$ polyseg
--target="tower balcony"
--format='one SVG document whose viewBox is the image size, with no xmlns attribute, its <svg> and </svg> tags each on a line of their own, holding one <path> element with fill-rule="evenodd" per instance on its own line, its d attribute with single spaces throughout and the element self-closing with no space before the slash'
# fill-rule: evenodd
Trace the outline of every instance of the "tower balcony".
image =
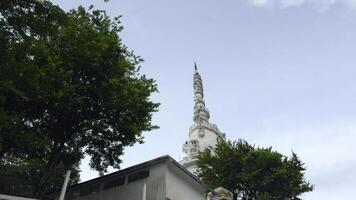
<svg viewBox="0 0 356 200">
<path fill-rule="evenodd" d="M 198 140 L 189 140 L 191 141 L 186 141 L 183 145 L 183 152 L 187 154 L 189 156 L 196 154 L 197 154 L 200 149 L 199 142 Z"/>
<path fill-rule="evenodd" d="M 209 130 L 219 136 L 225 137 L 224 136 L 220 131 L 216 125 L 211 123 L 196 123 L 192 125 L 189 130 L 189 135 L 198 129 L 200 129 L 200 128 Z"/>
</svg>

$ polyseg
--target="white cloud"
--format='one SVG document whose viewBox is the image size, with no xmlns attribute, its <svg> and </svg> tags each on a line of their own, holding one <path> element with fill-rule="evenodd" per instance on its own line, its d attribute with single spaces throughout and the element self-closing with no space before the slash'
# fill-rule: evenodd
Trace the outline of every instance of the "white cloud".
<svg viewBox="0 0 356 200">
<path fill-rule="evenodd" d="M 349 6 L 353 8 L 354 9 L 356 9 L 356 0 L 348 0 Z"/>
<path fill-rule="evenodd" d="M 265 6 L 270 5 L 273 3 L 273 0 L 250 0 L 251 3 L 255 6 L 261 7 Z"/>
<path fill-rule="evenodd" d="M 304 4 L 306 1 L 307 0 L 280 0 L 280 3 L 281 7 L 286 8 L 286 7 L 297 6 Z"/>
<path fill-rule="evenodd" d="M 280 8 L 285 8 L 301 6 L 306 5 L 312 6 L 314 8 L 319 11 L 325 11 L 331 8 L 331 6 L 336 5 L 340 5 L 346 7 L 350 9 L 356 10 L 356 0 L 247 0 L 248 2 L 254 6 L 259 7 L 270 7 L 272 6 Z"/>
</svg>

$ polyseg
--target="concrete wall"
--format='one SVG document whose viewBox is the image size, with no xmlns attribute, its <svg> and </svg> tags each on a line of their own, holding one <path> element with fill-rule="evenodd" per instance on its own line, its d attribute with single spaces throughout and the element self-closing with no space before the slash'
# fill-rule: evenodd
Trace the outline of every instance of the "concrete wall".
<svg viewBox="0 0 356 200">
<path fill-rule="evenodd" d="M 217 128 L 214 133 L 214 131 L 211 131 L 215 129 L 211 128 L 213 125 L 209 123 L 210 124 L 203 124 L 203 130 L 204 134 L 201 136 L 199 136 L 199 129 L 194 129 L 190 134 L 189 140 L 197 140 L 199 141 L 200 151 L 204 151 L 207 148 L 211 146 L 215 146 L 217 144 L 218 134 L 219 134 Z"/>
<path fill-rule="evenodd" d="M 162 163 L 152 166 L 150 172 L 150 176 L 147 180 L 146 200 L 165 200 L 166 194 L 166 177 L 167 167 L 166 162 L 162 162 Z"/>
<path fill-rule="evenodd" d="M 206 188 L 203 186 L 189 174 L 168 160 L 164 160 L 163 162 L 146 167 L 141 168 L 125 174 L 109 177 L 98 180 L 85 183 L 69 188 L 68 189 L 64 200 L 168 200 L 166 199 L 175 200 L 204 200 L 205 198 Z M 145 171 L 144 176 L 132 176 L 140 173 Z M 117 182 L 118 180 L 123 180 L 118 185 Z M 112 185 L 113 181 L 116 185 Z M 137 177 L 134 179 L 131 177 Z"/>
<path fill-rule="evenodd" d="M 198 184 L 197 185 L 196 181 L 187 175 L 182 170 L 176 171 L 174 168 L 168 167 L 167 176 L 166 174 L 167 188 L 167 197 L 172 200 L 204 200 L 205 198 L 205 189 Z"/>
<path fill-rule="evenodd" d="M 69 188 L 65 197 L 65 200 L 165 200 L 166 194 L 165 176 L 167 169 L 165 162 L 157 164 L 147 168 L 141 170 L 149 170 L 149 176 L 145 178 L 139 179 L 128 183 L 128 177 L 132 174 L 138 172 L 136 171 L 125 175 L 125 184 L 107 189 L 104 190 L 103 187 L 105 184 L 113 179 L 105 180 L 99 183 L 83 185 L 72 189 Z M 92 192 L 87 195 L 80 195 L 81 191 L 88 189 Z"/>
</svg>

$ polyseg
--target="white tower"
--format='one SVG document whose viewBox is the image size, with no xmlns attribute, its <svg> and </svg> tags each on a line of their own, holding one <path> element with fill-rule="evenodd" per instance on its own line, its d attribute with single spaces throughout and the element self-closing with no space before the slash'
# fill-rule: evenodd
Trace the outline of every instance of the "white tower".
<svg viewBox="0 0 356 200">
<path fill-rule="evenodd" d="M 198 152 L 204 150 L 210 146 L 216 146 L 218 137 L 225 138 L 224 134 L 220 132 L 216 125 L 209 122 L 210 115 L 208 110 L 205 105 L 202 80 L 200 74 L 198 73 L 196 63 L 195 65 L 195 71 L 193 80 L 194 94 L 194 103 L 195 101 L 194 110 L 193 124 L 190 128 L 189 133 L 189 138 L 183 145 L 183 151 L 186 155 L 180 163 L 189 171 L 195 173 L 196 171 L 196 164 Z"/>
</svg>

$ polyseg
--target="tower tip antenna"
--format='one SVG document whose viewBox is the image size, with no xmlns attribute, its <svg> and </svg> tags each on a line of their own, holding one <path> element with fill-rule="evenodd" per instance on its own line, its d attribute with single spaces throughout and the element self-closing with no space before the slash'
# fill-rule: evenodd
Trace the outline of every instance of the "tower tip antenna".
<svg viewBox="0 0 356 200">
<path fill-rule="evenodd" d="M 194 64 L 195 71 L 197 71 L 197 66 L 195 61 Z"/>
</svg>

